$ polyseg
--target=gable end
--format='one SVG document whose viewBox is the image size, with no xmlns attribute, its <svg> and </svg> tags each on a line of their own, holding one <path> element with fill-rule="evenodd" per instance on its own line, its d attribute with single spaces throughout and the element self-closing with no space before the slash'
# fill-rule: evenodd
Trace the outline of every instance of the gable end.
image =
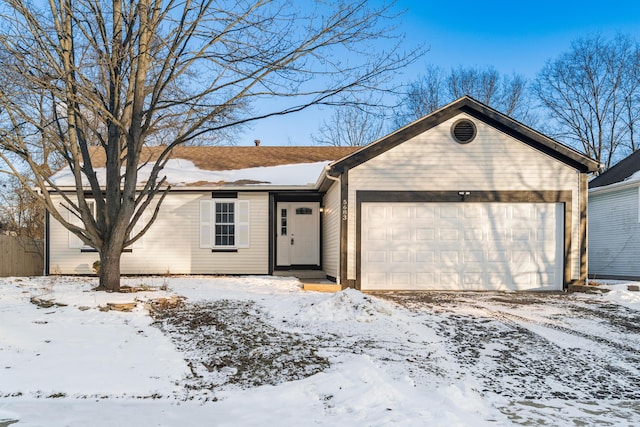
<svg viewBox="0 0 640 427">
<path fill-rule="evenodd" d="M 465 113 L 542 152 L 584 173 L 598 171 L 597 163 L 575 151 L 545 136 L 469 97 L 465 96 L 442 108 L 418 120 L 338 161 L 331 165 L 330 175 L 336 176 L 379 155 L 461 113 Z"/>
<path fill-rule="evenodd" d="M 596 163 L 571 149 L 551 139 L 546 137 L 515 121 L 511 120 L 505 120 L 488 107 L 481 111 L 467 106 L 463 106 L 459 110 L 514 138 L 549 156 L 566 164 L 583 173 L 589 172 L 593 172 L 597 170 Z"/>
</svg>

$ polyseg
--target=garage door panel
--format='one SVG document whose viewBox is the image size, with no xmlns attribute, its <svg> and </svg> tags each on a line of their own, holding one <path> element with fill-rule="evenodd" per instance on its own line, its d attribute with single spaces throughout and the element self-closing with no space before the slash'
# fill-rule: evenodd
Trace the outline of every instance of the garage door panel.
<svg viewBox="0 0 640 427">
<path fill-rule="evenodd" d="M 435 262 L 435 252 L 433 251 L 416 251 L 416 262 L 419 266 L 422 264 L 430 264 Z"/>
<path fill-rule="evenodd" d="M 410 252 L 408 251 L 393 251 L 391 254 L 391 261 L 394 263 L 409 263 L 410 259 Z"/>
<path fill-rule="evenodd" d="M 512 218 L 517 219 L 528 219 L 535 218 L 536 212 L 536 208 L 528 204 L 521 204 L 517 205 L 511 205 L 512 213 Z"/>
<path fill-rule="evenodd" d="M 440 272 L 439 277 L 440 278 L 439 283 L 443 285 L 447 289 L 454 289 L 461 285 L 460 274 L 457 270 L 450 269 L 450 270 L 445 269 Z"/>
<path fill-rule="evenodd" d="M 484 276 L 484 272 L 480 271 L 475 272 L 463 272 L 463 285 L 467 288 L 471 286 L 474 287 L 482 286 L 485 281 Z"/>
<path fill-rule="evenodd" d="M 510 240 L 508 230 L 504 229 L 504 224 L 497 224 L 495 228 L 487 230 L 487 240 L 491 242 L 491 241 L 498 242 L 504 242 Z"/>
<path fill-rule="evenodd" d="M 497 264 L 505 263 L 507 259 L 507 252 L 505 251 L 490 250 L 486 251 L 486 257 L 487 265 L 490 266 Z"/>
<path fill-rule="evenodd" d="M 532 255 L 530 251 L 512 251 L 511 254 L 511 260 L 510 258 L 511 263 L 520 266 L 528 266 L 532 264 Z"/>
<path fill-rule="evenodd" d="M 550 242 L 555 240 L 555 234 L 554 230 L 550 227 L 546 227 L 540 229 L 536 231 L 536 239 L 537 241 L 546 242 Z"/>
<path fill-rule="evenodd" d="M 458 235 L 460 234 L 458 229 L 444 228 L 445 229 L 440 229 L 439 239 L 442 241 L 458 241 L 460 236 Z"/>
<path fill-rule="evenodd" d="M 410 241 L 411 239 L 411 230 L 407 228 L 408 229 L 392 229 L 391 232 L 391 238 L 393 242 L 406 241 Z"/>
<path fill-rule="evenodd" d="M 467 241 L 467 240 L 472 241 L 478 241 L 483 240 L 484 233 L 482 229 L 465 229 L 464 231 L 463 229 L 464 235 L 464 240 Z"/>
<path fill-rule="evenodd" d="M 385 289 L 387 285 L 386 273 L 369 272 L 364 274 L 364 277 L 367 281 L 369 285 L 369 289 Z"/>
<path fill-rule="evenodd" d="M 406 220 L 411 218 L 411 206 L 393 206 L 391 210 L 391 219 L 394 220 Z"/>
<path fill-rule="evenodd" d="M 459 256 L 459 252 L 455 251 L 441 251 L 440 254 L 440 262 L 445 266 L 455 266 L 459 264 L 460 262 Z"/>
<path fill-rule="evenodd" d="M 468 219 L 475 218 L 481 218 L 483 217 L 484 209 L 482 206 L 474 205 L 466 205 L 468 206 L 464 206 L 464 217 Z"/>
<path fill-rule="evenodd" d="M 486 203 L 486 217 L 490 219 L 502 220 L 506 220 L 508 216 L 510 205 L 500 204 L 495 204 L 491 205 Z M 498 223 L 502 223 L 499 220 Z"/>
<path fill-rule="evenodd" d="M 416 287 L 430 287 L 436 284 L 435 278 L 435 274 L 432 272 L 419 272 L 415 274 L 416 280 Z"/>
<path fill-rule="evenodd" d="M 388 238 L 387 237 L 386 229 L 380 228 L 371 228 L 366 231 L 367 237 L 366 235 L 367 240 L 373 241 L 377 240 L 384 241 Z"/>
<path fill-rule="evenodd" d="M 459 212 L 460 208 L 456 205 L 455 204 L 451 204 L 449 205 L 440 205 L 440 207 L 439 218 L 444 219 L 455 219 L 459 218 Z"/>
<path fill-rule="evenodd" d="M 382 219 L 382 220 L 386 219 L 387 215 L 387 208 L 383 205 L 381 206 L 376 206 L 371 208 L 367 213 L 369 219 L 374 220 L 374 222 L 377 218 L 378 220 Z"/>
<path fill-rule="evenodd" d="M 413 275 L 408 272 L 394 272 L 390 274 L 391 283 L 392 283 L 397 286 L 402 287 L 409 287 L 411 284 L 411 276 Z"/>
<path fill-rule="evenodd" d="M 489 290 L 562 289 L 562 229 L 563 213 L 561 205 L 536 203 L 519 204 L 495 203 L 362 203 L 361 289 L 454 289 Z"/>
<path fill-rule="evenodd" d="M 416 240 L 421 241 L 431 241 L 435 240 L 435 232 L 436 230 L 432 228 L 419 228 L 417 229 L 416 230 Z"/>
<path fill-rule="evenodd" d="M 367 261 L 371 264 L 385 264 L 386 262 L 386 252 L 382 251 L 367 251 L 366 253 Z"/>
<path fill-rule="evenodd" d="M 518 228 L 516 229 L 512 229 L 512 239 L 515 241 L 529 241 L 533 240 L 532 237 L 532 230 L 530 229 L 526 229 Z"/>
<path fill-rule="evenodd" d="M 485 256 L 484 251 L 480 250 L 469 251 L 465 250 L 463 253 L 463 262 L 467 265 L 479 264 L 482 265 L 485 263 Z"/>
<path fill-rule="evenodd" d="M 435 206 L 428 206 L 422 205 L 420 206 L 416 206 L 415 211 L 416 220 L 417 219 L 434 219 L 435 217 Z"/>
<path fill-rule="evenodd" d="M 525 273 L 521 273 L 514 275 L 514 280 L 515 284 L 519 289 L 531 287 L 530 286 L 536 283 L 531 272 L 523 272 Z"/>
</svg>

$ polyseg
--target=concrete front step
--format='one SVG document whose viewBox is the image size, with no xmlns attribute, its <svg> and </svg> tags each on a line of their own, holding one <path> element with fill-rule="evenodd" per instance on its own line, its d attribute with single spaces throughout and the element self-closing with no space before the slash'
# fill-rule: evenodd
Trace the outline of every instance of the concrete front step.
<svg viewBox="0 0 640 427">
<path fill-rule="evenodd" d="M 288 277 L 296 277 L 300 279 L 326 279 L 326 273 L 321 270 L 277 270 L 273 272 L 273 276 Z"/>
</svg>

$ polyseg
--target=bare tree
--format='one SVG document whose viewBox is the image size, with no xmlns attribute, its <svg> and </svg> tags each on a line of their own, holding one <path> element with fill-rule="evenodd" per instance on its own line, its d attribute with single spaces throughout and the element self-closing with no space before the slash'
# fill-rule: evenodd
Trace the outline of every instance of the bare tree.
<svg viewBox="0 0 640 427">
<path fill-rule="evenodd" d="M 20 236 L 29 237 L 35 239 L 42 239 L 44 235 L 44 208 L 20 183 L 18 179 L 11 177 L 6 177 L 0 181 L 0 230 L 12 232 Z"/>
<path fill-rule="evenodd" d="M 313 2 L 220 0 L 180 1 L 143 0 L 135 2 L 88 0 L 50 0 L 43 11 L 36 7 L 44 4 L 18 0 L 5 0 L 1 9 L 3 25 L 0 30 L 1 64 L 7 85 L 0 86 L 0 158 L 8 165 L 2 171 L 16 175 L 56 220 L 100 253 L 100 288 L 118 291 L 120 284 L 120 259 L 122 251 L 140 238 L 152 224 L 169 189 L 161 172 L 174 147 L 265 117 L 296 112 L 313 105 L 345 104 L 345 92 L 366 93 L 388 81 L 389 75 L 414 60 L 420 51 L 401 52 L 392 24 L 393 5 L 370 6 L 368 1 Z M 51 178 L 46 161 L 50 150 L 63 159 L 75 182 L 71 191 L 56 184 Z M 161 141 L 167 146 L 154 162 L 150 177 L 140 188 L 137 173 L 144 161 L 143 146 Z M 97 150 L 106 157 L 104 182 L 100 181 L 91 155 Z M 252 111 L 251 102 L 260 99 L 269 99 L 268 110 Z M 32 173 L 30 180 L 18 172 L 24 167 Z M 139 224 L 146 209 L 152 210 L 144 224 Z M 381 38 L 387 49 L 379 49 Z M 54 196 L 63 197 L 62 206 Z"/>
<path fill-rule="evenodd" d="M 396 125 L 400 126 L 417 119 L 463 96 L 468 95 L 487 105 L 528 124 L 535 120 L 530 111 L 527 93 L 527 80 L 519 74 L 502 75 L 492 67 L 485 68 L 469 67 L 452 68 L 448 74 L 438 67 L 430 66 L 422 77 L 410 84 L 408 90 L 402 98 L 400 105 L 399 113 L 396 117 Z"/>
<path fill-rule="evenodd" d="M 549 133 L 575 147 L 597 162 L 602 163 L 607 168 L 625 151 L 638 149 L 637 137 L 635 133 L 639 118 L 640 74 L 640 57 L 637 43 L 628 36 L 618 35 L 610 41 L 599 35 L 589 37 L 578 39 L 571 44 L 571 48 L 553 61 L 549 61 L 538 75 L 532 87 L 533 92 L 547 113 L 549 120 Z"/>
<path fill-rule="evenodd" d="M 384 117 L 374 112 L 368 111 L 356 106 L 337 107 L 330 119 L 323 121 L 319 128 L 317 133 L 311 136 L 313 143 L 321 145 L 346 146 L 363 146 L 380 138 L 383 133 Z"/>
</svg>

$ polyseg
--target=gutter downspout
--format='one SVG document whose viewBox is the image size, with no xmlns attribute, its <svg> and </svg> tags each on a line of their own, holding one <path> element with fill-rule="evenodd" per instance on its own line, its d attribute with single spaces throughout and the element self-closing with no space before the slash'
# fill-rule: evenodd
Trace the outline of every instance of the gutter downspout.
<svg viewBox="0 0 640 427">
<path fill-rule="evenodd" d="M 329 174 L 330 168 L 331 170 L 330 165 L 326 165 L 328 166 L 325 166 L 325 177 L 336 182 L 340 182 L 340 178 L 332 176 Z"/>
<path fill-rule="evenodd" d="M 342 243 L 342 239 L 340 238 L 341 230 L 343 226 L 342 221 L 339 221 L 340 226 L 339 231 L 339 253 L 337 258 L 338 262 L 336 274 L 336 283 L 341 285 L 341 276 L 340 278 L 341 267 L 340 263 L 341 259 L 340 253 L 341 255 L 343 248 L 341 247 Z M 330 164 L 325 167 L 325 178 L 333 181 L 338 183 L 338 185 L 341 185 L 341 178 L 330 175 Z"/>
</svg>

